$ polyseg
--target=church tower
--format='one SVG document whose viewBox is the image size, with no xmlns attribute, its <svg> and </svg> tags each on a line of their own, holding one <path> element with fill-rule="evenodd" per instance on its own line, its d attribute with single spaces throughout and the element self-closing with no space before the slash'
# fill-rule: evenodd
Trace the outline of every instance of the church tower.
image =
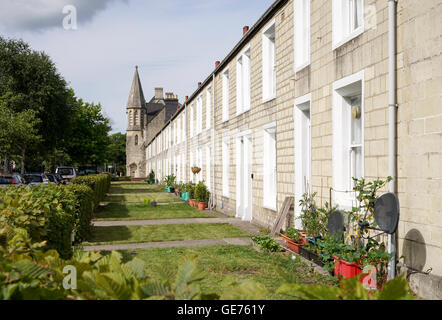
<svg viewBox="0 0 442 320">
<path fill-rule="evenodd" d="M 126 155 L 126 163 L 127 175 L 133 178 L 146 178 L 146 170 L 145 166 L 146 156 L 144 146 L 144 139 L 147 122 L 147 115 L 146 104 L 138 72 L 138 66 L 136 66 L 135 72 L 127 106 L 127 116 L 128 122 L 127 122 Z"/>
</svg>

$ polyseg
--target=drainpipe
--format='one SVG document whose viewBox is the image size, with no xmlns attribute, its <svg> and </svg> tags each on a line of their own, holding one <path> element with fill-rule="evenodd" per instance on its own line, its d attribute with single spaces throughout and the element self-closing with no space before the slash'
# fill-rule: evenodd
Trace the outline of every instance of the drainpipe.
<svg viewBox="0 0 442 320">
<path fill-rule="evenodd" d="M 216 199 L 215 180 L 215 155 L 216 149 L 215 145 L 216 141 L 215 136 L 215 123 L 216 119 L 215 112 L 215 100 L 216 102 L 215 95 L 215 73 L 213 73 L 212 78 L 212 159 L 211 163 L 212 167 L 212 180 L 211 178 L 212 186 L 212 198 L 214 203 L 212 203 L 212 207 L 215 207 L 216 203 Z"/>
<path fill-rule="evenodd" d="M 397 179 L 396 174 L 396 161 L 397 157 L 396 150 L 396 118 L 397 108 L 396 91 L 397 87 L 396 74 L 396 20 L 397 0 L 388 0 L 389 30 L 389 161 L 389 175 L 393 178 L 389 185 L 389 192 L 397 194 L 396 183 Z M 396 259 L 396 233 L 388 236 L 388 251 L 392 257 L 389 264 L 389 279 L 391 280 L 395 278 Z"/>
</svg>

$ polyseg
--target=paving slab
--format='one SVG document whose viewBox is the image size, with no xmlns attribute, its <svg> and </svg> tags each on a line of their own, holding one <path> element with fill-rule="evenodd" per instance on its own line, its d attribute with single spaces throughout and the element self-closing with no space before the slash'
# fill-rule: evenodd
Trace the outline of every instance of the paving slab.
<svg viewBox="0 0 442 320">
<path fill-rule="evenodd" d="M 151 220 L 134 220 L 112 221 L 97 221 L 93 222 L 93 225 L 99 227 L 122 226 L 137 226 L 160 225 L 164 225 L 187 224 L 192 224 L 215 223 L 229 223 L 231 219 L 224 219 L 208 217 L 209 218 L 189 218 L 173 219 Z"/>
<path fill-rule="evenodd" d="M 165 248 L 174 248 L 197 247 L 213 246 L 224 245 L 230 245 L 247 246 L 252 245 L 252 240 L 249 238 L 224 238 L 220 239 L 214 239 L 192 240 L 177 241 L 161 242 L 137 243 L 131 244 L 117 244 L 107 245 L 87 246 L 83 247 L 83 250 L 88 251 L 105 251 L 128 250 L 142 249 Z"/>
</svg>

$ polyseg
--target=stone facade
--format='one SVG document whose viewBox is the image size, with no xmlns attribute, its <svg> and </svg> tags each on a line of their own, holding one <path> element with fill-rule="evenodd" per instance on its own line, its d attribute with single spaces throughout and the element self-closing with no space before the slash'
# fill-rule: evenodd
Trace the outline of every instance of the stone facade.
<svg viewBox="0 0 442 320">
<path fill-rule="evenodd" d="M 299 200 L 296 189 L 301 183 L 296 179 L 299 166 L 295 160 L 304 152 L 299 148 L 296 123 L 297 101 L 309 101 L 311 146 L 310 179 L 311 190 L 317 193 L 317 202 L 323 204 L 327 201 L 346 207 L 345 196 L 338 187 L 341 175 L 349 171 L 338 171 L 341 166 L 339 130 L 344 125 L 337 116 L 353 98 L 360 97 L 362 142 L 354 150 L 360 150 L 363 158 L 361 172 L 368 180 L 388 177 L 389 139 L 389 88 L 388 1 L 372 0 L 361 1 L 365 12 L 363 28 L 338 43 L 332 36 L 337 34 L 333 27 L 334 1 L 310 0 L 310 38 L 309 63 L 301 69 L 295 71 L 295 11 L 294 0 L 278 0 L 248 32 L 231 52 L 215 69 L 162 130 L 167 131 L 179 117 L 186 117 L 186 137 L 177 145 L 170 146 L 158 152 L 147 151 L 147 169 L 161 163 L 164 173 L 176 173 L 179 166 L 186 168 L 180 180 L 188 181 L 194 178 L 190 171 L 198 155 L 197 148 L 202 147 L 202 172 L 197 179 L 206 179 L 207 163 L 205 147 L 210 145 L 210 172 L 213 203 L 219 211 L 238 216 L 238 164 L 238 144 L 243 134 L 251 138 L 251 158 L 251 188 L 252 220 L 256 223 L 268 227 L 272 225 L 285 198 L 296 195 L 295 201 Z M 427 0 L 423 1 L 403 0 L 397 4 L 397 138 L 397 193 L 400 203 L 400 220 L 397 236 L 398 257 L 405 256 L 404 264 L 412 270 L 423 272 L 430 270 L 433 276 L 442 276 L 442 54 L 442 0 Z M 269 100 L 263 100 L 263 42 L 265 29 L 273 20 L 276 51 L 276 96 Z M 265 152 L 265 135 L 269 125 L 276 129 L 276 209 L 267 209 L 264 203 Z M 250 110 L 237 115 L 237 61 L 250 46 Z M 197 100 L 202 96 L 202 133 L 191 136 L 191 109 L 196 116 Z M 226 141 L 229 147 L 229 196 L 223 196 L 223 145 Z M 229 121 L 223 121 L 223 72 L 229 70 Z M 208 91 L 214 101 L 211 117 L 211 125 L 206 129 L 206 101 Z M 147 142 L 149 151 L 156 143 L 155 139 Z M 171 160 L 180 157 L 180 164 Z"/>
</svg>

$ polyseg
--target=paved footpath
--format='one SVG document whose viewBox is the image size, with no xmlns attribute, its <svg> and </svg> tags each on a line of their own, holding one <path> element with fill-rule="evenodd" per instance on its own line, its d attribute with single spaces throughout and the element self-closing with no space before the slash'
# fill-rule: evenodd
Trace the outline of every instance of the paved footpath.
<svg viewBox="0 0 442 320">
<path fill-rule="evenodd" d="M 174 248 L 197 247 L 201 247 L 223 245 L 229 245 L 248 246 L 252 244 L 252 240 L 249 238 L 224 238 L 222 239 L 214 239 L 192 240 L 162 242 L 139 243 L 127 244 L 100 245 L 92 246 L 87 246 L 83 247 L 83 250 L 88 251 L 105 251 L 128 250 L 142 249 L 165 248 Z"/>
</svg>

